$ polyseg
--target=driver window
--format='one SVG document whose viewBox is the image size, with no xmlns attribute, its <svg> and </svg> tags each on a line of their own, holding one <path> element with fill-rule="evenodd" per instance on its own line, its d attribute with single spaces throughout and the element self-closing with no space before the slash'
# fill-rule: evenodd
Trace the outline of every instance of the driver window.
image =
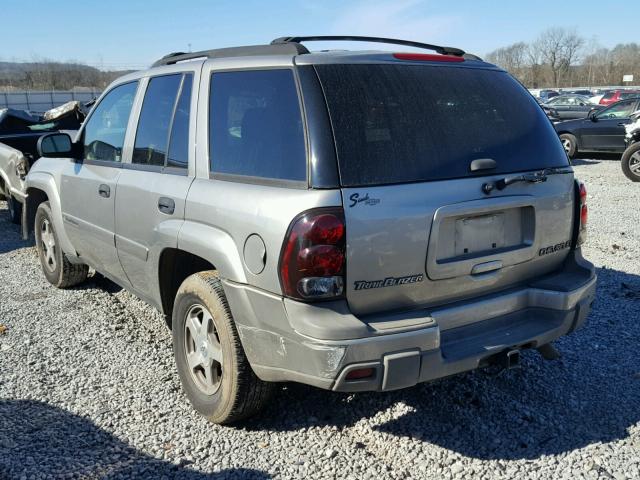
<svg viewBox="0 0 640 480">
<path fill-rule="evenodd" d="M 137 81 L 116 87 L 107 94 L 97 106 L 86 124 L 84 132 L 84 149 L 85 159 L 120 162 L 122 158 L 122 153 L 127 125 L 137 88 Z"/>
<path fill-rule="evenodd" d="M 621 102 L 616 104 L 611 107 L 604 110 L 597 114 L 598 119 L 614 119 L 627 118 L 632 112 L 633 102 Z"/>
</svg>

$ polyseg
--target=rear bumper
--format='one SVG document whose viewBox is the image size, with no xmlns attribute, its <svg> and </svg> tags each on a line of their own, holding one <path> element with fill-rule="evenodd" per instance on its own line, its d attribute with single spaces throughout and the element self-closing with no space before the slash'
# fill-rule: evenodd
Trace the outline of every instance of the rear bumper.
<svg viewBox="0 0 640 480">
<path fill-rule="evenodd" d="M 576 251 L 571 253 L 562 271 L 530 283 L 525 287 L 442 308 L 387 315 L 361 320 L 351 314 L 344 302 L 311 305 L 295 302 L 242 285 L 224 282 L 225 288 L 248 359 L 257 375 L 265 381 L 294 381 L 337 391 L 383 391 L 399 389 L 484 366 L 496 355 L 506 350 L 534 348 L 550 342 L 579 328 L 586 319 L 595 295 L 596 277 L 593 266 Z M 347 380 L 350 371 L 370 367 L 375 373 L 366 379 Z"/>
</svg>

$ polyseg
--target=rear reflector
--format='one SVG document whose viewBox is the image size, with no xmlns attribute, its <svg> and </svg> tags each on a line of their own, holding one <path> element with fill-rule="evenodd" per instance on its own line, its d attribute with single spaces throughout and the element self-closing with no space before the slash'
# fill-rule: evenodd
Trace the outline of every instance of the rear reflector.
<svg viewBox="0 0 640 480">
<path fill-rule="evenodd" d="M 447 55 L 431 54 L 397 53 L 393 53 L 393 57 L 400 60 L 415 61 L 425 61 L 448 62 L 463 62 L 466 60 L 460 56 Z"/>
<path fill-rule="evenodd" d="M 369 378 L 375 375 L 375 368 L 364 368 L 362 369 L 356 369 L 349 372 L 346 377 L 346 380 L 355 380 Z"/>
</svg>

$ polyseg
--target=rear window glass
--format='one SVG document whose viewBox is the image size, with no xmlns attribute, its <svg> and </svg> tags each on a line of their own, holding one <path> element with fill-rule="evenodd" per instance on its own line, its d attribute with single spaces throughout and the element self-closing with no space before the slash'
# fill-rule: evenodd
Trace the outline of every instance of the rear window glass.
<svg viewBox="0 0 640 480">
<path fill-rule="evenodd" d="M 461 178 L 470 175 L 469 165 L 474 159 L 491 158 L 497 162 L 497 168 L 489 173 L 505 173 L 568 165 L 568 161 L 551 124 L 535 101 L 524 88 L 504 72 L 466 68 L 435 67 L 411 65 L 334 65 L 316 65 L 325 94 L 334 131 L 341 181 L 344 186 L 358 186 Z"/>
<path fill-rule="evenodd" d="M 305 181 L 307 166 L 304 133 L 300 107 L 292 70 L 288 69 L 226 72 L 212 74 L 210 108 L 210 153 L 211 171 L 217 173 L 282 180 Z"/>
</svg>

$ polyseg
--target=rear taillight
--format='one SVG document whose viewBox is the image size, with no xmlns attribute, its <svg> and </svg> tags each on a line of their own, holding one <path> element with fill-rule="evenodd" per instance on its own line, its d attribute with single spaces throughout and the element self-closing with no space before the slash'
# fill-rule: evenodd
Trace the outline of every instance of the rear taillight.
<svg viewBox="0 0 640 480">
<path fill-rule="evenodd" d="M 294 219 L 287 232 L 281 253 L 279 270 L 281 286 L 286 296 L 302 300 L 324 299 L 339 297 L 343 294 L 344 288 L 345 260 L 345 241 L 346 235 L 343 208 L 316 208 L 305 212 Z"/>
<path fill-rule="evenodd" d="M 579 212 L 579 217 L 578 232 L 576 244 L 579 245 L 583 244 L 586 240 L 587 230 L 588 215 L 587 198 L 587 192 L 584 183 L 578 181 L 578 190 Z"/>
</svg>

